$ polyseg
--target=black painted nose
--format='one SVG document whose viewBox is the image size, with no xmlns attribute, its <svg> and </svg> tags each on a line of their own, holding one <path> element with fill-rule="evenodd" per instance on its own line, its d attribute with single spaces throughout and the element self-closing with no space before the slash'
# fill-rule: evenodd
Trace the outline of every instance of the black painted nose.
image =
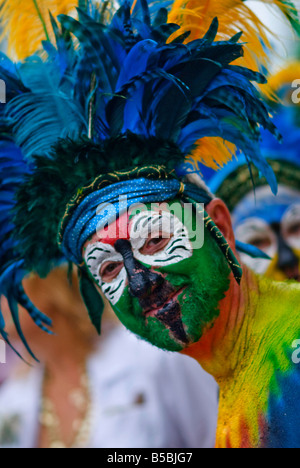
<svg viewBox="0 0 300 468">
<path fill-rule="evenodd" d="M 144 298 L 150 295 L 156 287 L 160 286 L 164 281 L 163 276 L 156 273 L 147 268 L 134 258 L 131 245 L 129 241 L 124 239 L 119 239 L 115 244 L 115 248 L 122 256 L 124 261 L 124 265 L 128 276 L 129 284 L 129 291 L 131 295 L 140 299 Z"/>
</svg>

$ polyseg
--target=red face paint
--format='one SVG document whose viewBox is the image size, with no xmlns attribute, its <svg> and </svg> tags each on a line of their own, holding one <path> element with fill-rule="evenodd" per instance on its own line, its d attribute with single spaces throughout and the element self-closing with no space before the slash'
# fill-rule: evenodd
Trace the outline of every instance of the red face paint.
<svg viewBox="0 0 300 468">
<path fill-rule="evenodd" d="M 105 244 L 114 245 L 117 240 L 121 239 L 130 240 L 129 217 L 129 213 L 125 213 L 119 217 L 115 222 L 109 224 L 109 226 L 98 231 L 95 234 L 91 239 L 89 243 L 101 242 Z"/>
</svg>

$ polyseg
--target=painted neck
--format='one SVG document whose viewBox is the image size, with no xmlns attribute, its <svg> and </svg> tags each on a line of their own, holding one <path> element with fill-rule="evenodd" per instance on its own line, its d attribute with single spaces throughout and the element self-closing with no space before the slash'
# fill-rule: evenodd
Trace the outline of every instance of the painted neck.
<svg viewBox="0 0 300 468">
<path fill-rule="evenodd" d="M 240 287 L 232 277 L 229 290 L 227 292 L 225 297 L 220 303 L 220 314 L 213 326 L 208 328 L 199 341 L 183 351 L 183 354 L 187 354 L 197 360 L 205 370 L 216 378 L 216 380 L 227 378 L 234 373 L 243 360 L 247 347 L 247 341 L 250 335 L 254 316 L 255 317 L 258 294 L 258 285 L 254 274 L 244 266 L 243 269 L 243 277 Z"/>
</svg>

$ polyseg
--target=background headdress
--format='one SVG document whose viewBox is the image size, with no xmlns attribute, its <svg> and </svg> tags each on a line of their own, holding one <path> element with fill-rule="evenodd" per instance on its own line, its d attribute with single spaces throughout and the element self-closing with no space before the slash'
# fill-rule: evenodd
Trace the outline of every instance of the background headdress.
<svg viewBox="0 0 300 468">
<path fill-rule="evenodd" d="M 268 102 L 274 116 L 273 121 L 283 137 L 282 145 L 268 134 L 270 133 L 262 131 L 261 151 L 275 173 L 278 184 L 282 184 L 300 191 L 300 86 L 299 82 L 300 72 L 300 62 L 295 60 L 290 62 L 284 67 L 268 79 L 268 95 L 272 95 L 276 100 Z M 257 187 L 268 184 L 266 180 L 254 166 L 252 170 L 252 179 L 249 175 L 246 158 L 242 156 L 232 161 L 218 173 L 206 172 L 205 177 L 211 191 L 224 200 L 231 211 L 243 197 L 253 190 L 253 186 Z"/>
<path fill-rule="evenodd" d="M 91 215 L 80 201 L 90 200 L 96 190 L 143 176 L 151 180 L 159 180 L 168 184 L 167 194 L 180 194 L 195 202 L 209 202 L 206 191 L 188 187 L 182 191 L 181 179 L 191 170 L 197 170 L 198 162 L 194 148 L 204 139 L 218 138 L 238 147 L 266 178 L 275 193 L 276 180 L 272 170 L 260 153 L 260 127 L 264 128 L 279 138 L 279 134 L 270 119 L 268 110 L 253 83 L 265 83 L 265 78 L 259 73 L 232 63 L 244 55 L 239 33 L 227 40 L 215 41 L 219 23 L 215 18 L 203 37 L 188 42 L 186 32 L 172 40 L 171 36 L 180 29 L 179 25 L 168 22 L 167 2 L 156 2 L 150 9 L 146 0 L 135 3 L 124 1 L 115 14 L 103 15 L 101 4 L 95 9 L 91 1 L 77 11 L 78 19 L 63 14 L 51 19 L 53 41 L 44 40 L 40 52 L 15 65 L 3 54 L 0 63 L 0 78 L 6 82 L 8 103 L 1 108 L 0 183 L 0 294 L 7 297 L 15 324 L 23 341 L 27 345 L 19 324 L 18 304 L 24 306 L 38 325 L 45 329 L 51 322 L 29 302 L 22 288 L 22 278 L 31 270 L 45 277 L 53 267 L 71 255 L 67 248 L 74 239 L 68 231 L 68 222 L 81 213 L 76 227 L 81 237 L 85 216 Z M 207 227 L 218 243 L 238 279 L 240 272 L 226 242 L 212 221 L 207 218 Z M 99 319 L 95 310 L 96 293 L 88 279 L 82 276 L 83 294 L 92 319 L 99 329 Z M 206 164 L 214 168 L 221 163 L 212 152 L 210 158 L 205 160 Z M 4 321 L 0 313 L 0 333 L 7 340 Z M 80 267 L 80 258 L 75 261 Z"/>
</svg>

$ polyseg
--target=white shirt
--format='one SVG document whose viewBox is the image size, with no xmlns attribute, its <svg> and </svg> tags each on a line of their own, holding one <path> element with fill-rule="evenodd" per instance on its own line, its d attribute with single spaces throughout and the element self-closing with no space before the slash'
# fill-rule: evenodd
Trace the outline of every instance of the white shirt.
<svg viewBox="0 0 300 468">
<path fill-rule="evenodd" d="M 88 373 L 91 387 L 92 417 L 90 436 L 87 448 L 193 448 L 202 447 L 209 448 L 214 446 L 217 419 L 218 397 L 218 388 L 213 378 L 203 371 L 199 364 L 191 358 L 174 353 L 169 353 L 159 350 L 137 338 L 122 327 L 118 327 L 105 341 L 100 350 L 91 356 L 88 362 Z M 43 370 L 37 368 L 30 370 L 26 376 L 7 380 L 0 388 L 0 448 L 34 448 L 38 437 L 39 425 L 39 415 Z"/>
</svg>

